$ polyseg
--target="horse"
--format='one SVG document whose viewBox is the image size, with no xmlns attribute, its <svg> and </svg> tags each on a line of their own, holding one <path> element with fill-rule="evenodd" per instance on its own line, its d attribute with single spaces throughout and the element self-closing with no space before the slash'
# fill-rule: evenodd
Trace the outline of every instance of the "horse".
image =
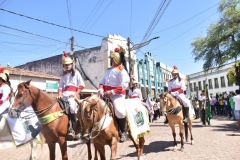
<svg viewBox="0 0 240 160">
<path fill-rule="evenodd" d="M 166 107 L 167 113 L 168 122 L 170 127 L 171 127 L 172 133 L 174 140 L 174 146 L 173 151 L 175 151 L 177 150 L 177 146 L 175 129 L 175 125 L 178 124 L 179 126 L 181 141 L 181 146 L 180 150 L 182 151 L 184 150 L 184 146 L 183 139 L 184 139 L 183 132 L 184 132 L 183 127 L 183 111 L 182 113 L 183 105 L 176 99 L 178 98 L 173 97 L 167 92 L 160 94 L 160 102 L 163 107 Z M 188 123 L 184 123 L 185 134 L 186 138 L 186 142 L 188 142 L 188 127 L 190 132 L 191 138 L 191 145 L 195 144 L 194 143 L 193 137 L 192 134 L 192 120 L 189 115 L 188 117 Z"/>
<path fill-rule="evenodd" d="M 92 95 L 91 97 L 88 97 L 80 101 L 76 96 L 75 100 L 78 104 L 80 106 L 77 115 L 78 121 L 80 125 L 80 139 L 88 144 L 88 156 L 89 160 L 92 158 L 90 147 L 90 140 L 92 140 L 93 145 L 94 143 L 95 151 L 94 160 L 98 160 L 97 152 L 99 152 L 101 160 L 106 160 L 104 145 L 109 145 L 111 149 L 111 155 L 110 159 L 112 160 L 116 159 L 117 146 L 119 134 L 118 129 L 118 125 L 114 117 L 113 107 L 109 107 L 107 102 L 103 100 L 96 95 Z M 138 136 L 138 144 L 134 141 L 128 126 L 126 131 L 129 132 L 130 138 L 133 142 L 137 152 L 138 159 L 141 160 L 143 152 L 144 146 L 145 141 L 144 136 Z"/>
<path fill-rule="evenodd" d="M 67 150 L 67 143 L 66 138 L 68 131 L 68 124 L 69 122 L 68 117 L 61 108 L 59 104 L 56 99 L 52 99 L 46 92 L 42 91 L 39 89 L 30 84 L 31 80 L 28 80 L 30 81 L 20 83 L 17 88 L 16 95 L 9 112 L 9 115 L 13 117 L 23 111 L 25 107 L 32 106 L 32 107 L 38 118 L 41 124 L 41 132 L 46 140 L 48 145 L 50 156 L 50 160 L 55 160 L 55 143 L 59 143 L 60 149 L 61 149 L 62 157 L 63 160 L 67 160 L 68 159 Z M 52 121 L 47 121 L 48 119 L 52 119 Z M 47 122 L 45 123 L 42 122 Z"/>
<path fill-rule="evenodd" d="M 11 141 L 9 128 L 8 127 L 6 119 L 1 115 L 0 116 L 0 138 L 4 138 L 3 142 L 4 141 Z M 37 158 L 37 143 L 38 145 L 37 141 L 33 140 L 30 141 L 31 151 L 30 156 L 30 160 L 36 160 Z M 45 140 L 42 134 L 40 132 L 39 135 L 41 142 L 41 147 L 42 149 L 45 142 Z"/>
</svg>

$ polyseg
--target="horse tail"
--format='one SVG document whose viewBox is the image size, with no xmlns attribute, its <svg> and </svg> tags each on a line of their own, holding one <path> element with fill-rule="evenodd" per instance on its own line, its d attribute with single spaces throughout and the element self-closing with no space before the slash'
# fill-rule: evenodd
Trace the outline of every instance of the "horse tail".
<svg viewBox="0 0 240 160">
<path fill-rule="evenodd" d="M 184 123 L 185 134 L 186 142 L 188 141 L 188 123 Z"/>
<path fill-rule="evenodd" d="M 45 139 L 42 133 L 40 131 L 39 135 L 41 142 L 41 149 L 43 149 L 45 143 Z"/>
</svg>

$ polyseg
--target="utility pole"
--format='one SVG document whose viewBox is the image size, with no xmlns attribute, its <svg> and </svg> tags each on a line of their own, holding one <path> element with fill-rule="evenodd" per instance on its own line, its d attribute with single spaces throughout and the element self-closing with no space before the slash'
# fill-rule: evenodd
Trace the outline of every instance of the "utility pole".
<svg viewBox="0 0 240 160">
<path fill-rule="evenodd" d="M 75 63 L 76 59 L 74 55 L 74 36 L 73 36 L 70 38 L 71 42 L 71 50 L 70 54 L 73 61 L 73 69 L 75 69 Z"/>
<path fill-rule="evenodd" d="M 128 48 L 128 52 L 129 56 L 128 54 L 129 68 L 129 74 L 130 80 L 129 89 L 130 89 L 132 81 L 131 76 L 131 52 L 130 43 L 130 39 L 128 36 L 127 42 Z"/>
</svg>

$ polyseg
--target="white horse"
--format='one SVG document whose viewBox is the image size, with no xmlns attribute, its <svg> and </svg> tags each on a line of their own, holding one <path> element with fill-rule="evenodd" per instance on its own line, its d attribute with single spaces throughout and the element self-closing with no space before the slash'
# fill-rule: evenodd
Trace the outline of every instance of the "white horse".
<svg viewBox="0 0 240 160">
<path fill-rule="evenodd" d="M 0 138 L 4 137 L 4 141 L 8 141 L 7 142 L 11 141 L 9 128 L 8 127 L 6 119 L 4 117 L 0 117 L 1 118 L 0 123 Z M 37 144 L 38 144 L 36 140 L 32 140 L 31 142 L 30 140 L 31 149 L 31 153 L 30 160 L 36 160 L 37 158 Z M 41 146 L 42 148 L 45 142 L 45 140 L 42 134 L 40 132 L 39 134 L 41 141 Z"/>
</svg>

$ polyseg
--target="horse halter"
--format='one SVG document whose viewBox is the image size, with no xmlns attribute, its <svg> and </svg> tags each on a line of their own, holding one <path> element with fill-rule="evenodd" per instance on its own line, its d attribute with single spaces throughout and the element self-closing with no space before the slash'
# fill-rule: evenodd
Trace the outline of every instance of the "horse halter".
<svg viewBox="0 0 240 160">
<path fill-rule="evenodd" d="M 24 104 L 25 99 L 28 97 L 28 92 L 29 92 L 33 100 L 34 100 L 33 95 L 32 97 L 32 93 L 29 87 L 25 84 L 24 83 L 24 87 L 27 89 L 23 92 L 25 93 L 19 94 L 18 94 L 21 98 L 24 94 L 24 96 L 21 102 L 19 107 L 15 108 L 12 108 L 12 103 L 9 109 L 9 112 L 8 113 L 10 116 L 11 117 L 17 118 L 20 117 L 21 112 L 26 108 Z M 15 116 L 13 115 L 12 111 L 14 111 L 18 114 Z M 19 90 L 16 90 L 15 95 L 16 93 L 16 92 Z"/>
<path fill-rule="evenodd" d="M 106 116 L 105 117 L 103 123 L 101 127 L 97 132 L 99 132 L 94 136 L 92 136 L 92 133 L 96 131 L 94 130 L 93 129 L 95 123 L 94 121 L 95 117 L 95 113 L 93 113 L 92 120 L 92 124 L 90 129 L 86 137 L 90 139 L 94 139 L 95 138 L 99 135 L 104 123 L 106 119 Z M 79 109 L 81 112 L 80 111 L 81 115 L 81 119 L 83 124 L 81 128 L 80 126 L 81 133 L 83 136 L 84 120 L 84 112 L 82 104 L 80 107 L 83 109 L 81 111 L 79 107 Z M 108 109 L 107 105 L 109 101 L 109 100 L 107 97 L 104 102 L 105 102 L 104 109 L 104 114 L 106 115 L 107 113 L 107 109 Z M 92 105 L 96 105 L 99 101 L 98 101 L 94 104 L 93 104 L 87 100 L 82 100 L 85 101 L 86 101 Z M 97 111 L 97 109 L 95 108 L 93 109 L 92 109 L 88 112 L 93 112 L 94 110 Z"/>
<path fill-rule="evenodd" d="M 168 108 L 166 112 L 169 114 L 173 114 L 177 108 L 178 106 L 177 105 L 177 101 L 176 97 L 173 97 L 175 101 L 175 105 L 171 108 Z M 162 95 L 164 95 L 164 100 L 167 104 L 166 108 L 167 108 L 170 100 L 169 99 L 167 96 L 168 92 L 166 92 Z"/>
<path fill-rule="evenodd" d="M 90 111 L 88 111 L 88 113 L 91 112 L 92 116 L 92 120 L 91 118 L 92 123 L 91 127 L 87 135 L 88 138 L 92 139 L 96 137 L 96 136 L 93 137 L 91 136 L 93 132 L 93 130 L 92 130 L 94 125 L 95 113 L 93 112 L 94 110 L 97 111 L 97 109 L 95 108 L 91 108 L 92 105 L 96 105 L 99 101 L 98 100 L 95 104 L 91 104 L 93 103 L 89 101 L 84 99 L 83 102 L 86 101 L 88 103 L 89 103 L 87 106 L 90 104 L 91 105 L 90 107 Z M 81 132 L 82 136 L 83 135 L 84 123 L 85 125 L 84 121 L 85 123 L 84 117 L 85 113 L 84 110 L 83 105 L 82 103 L 80 107 L 79 108 L 79 112 L 80 110 L 82 124 L 80 128 Z"/>
</svg>

